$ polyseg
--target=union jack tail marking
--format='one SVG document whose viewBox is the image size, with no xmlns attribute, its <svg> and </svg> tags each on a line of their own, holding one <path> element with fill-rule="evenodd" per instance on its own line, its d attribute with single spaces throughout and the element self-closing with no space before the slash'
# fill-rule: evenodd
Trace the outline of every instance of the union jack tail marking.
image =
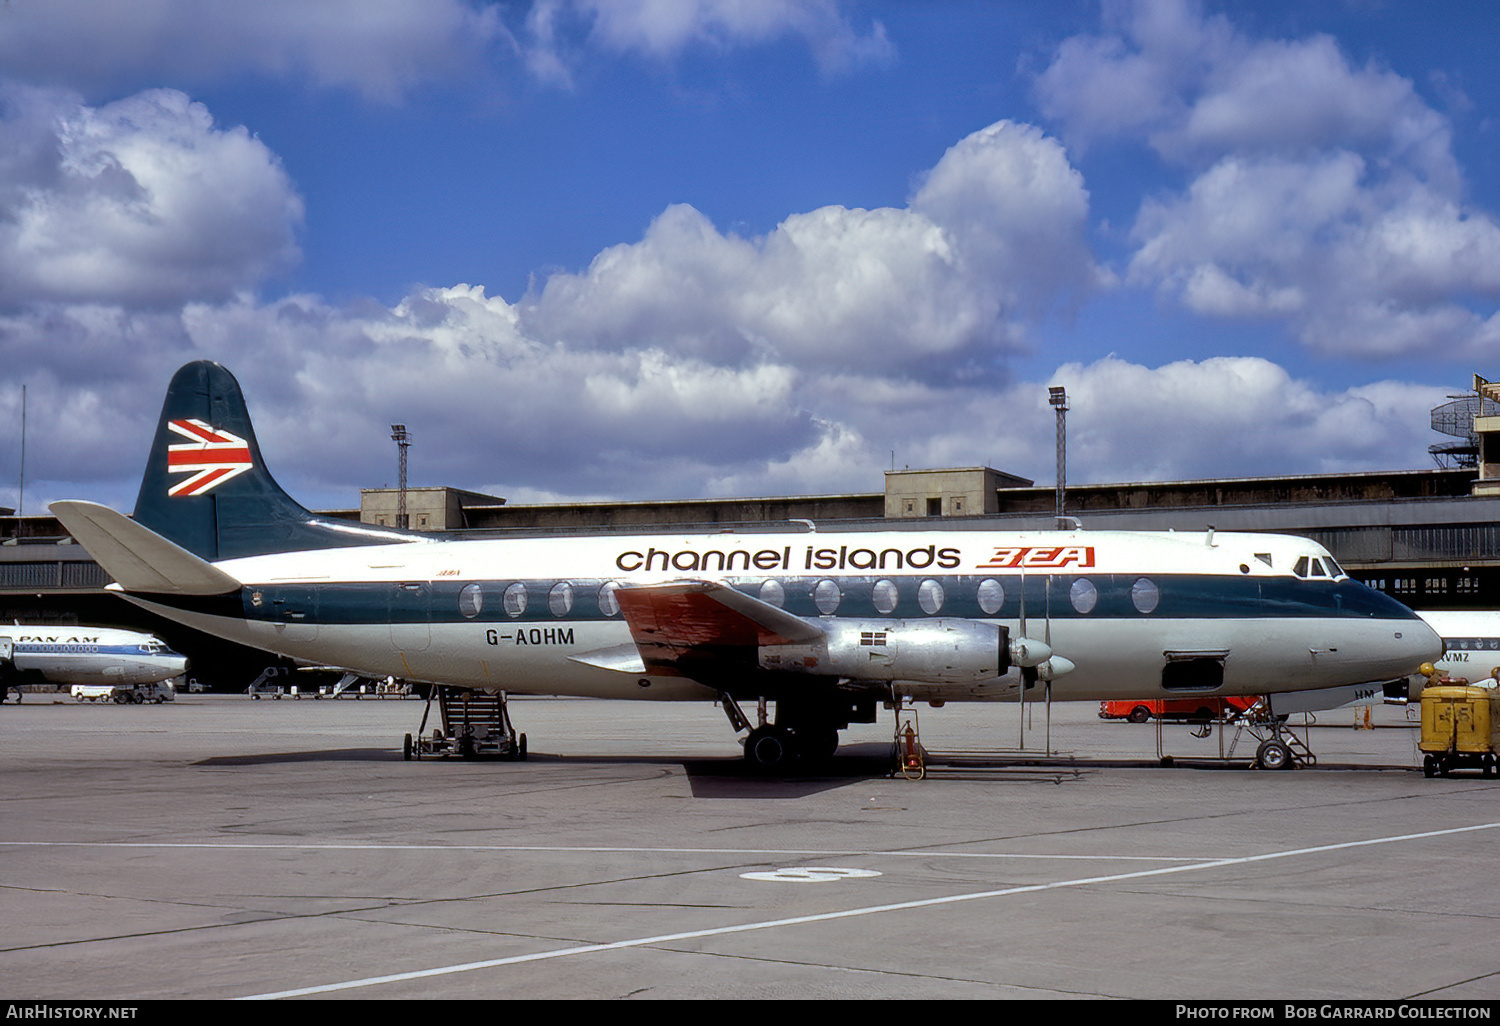
<svg viewBox="0 0 1500 1026">
<path fill-rule="evenodd" d="M 168 473 L 185 474 L 192 475 L 169 488 L 169 496 L 192 496 L 204 494 L 253 467 L 249 445 L 245 439 L 196 419 L 168 421 L 168 429 L 190 441 L 168 445 Z"/>
</svg>

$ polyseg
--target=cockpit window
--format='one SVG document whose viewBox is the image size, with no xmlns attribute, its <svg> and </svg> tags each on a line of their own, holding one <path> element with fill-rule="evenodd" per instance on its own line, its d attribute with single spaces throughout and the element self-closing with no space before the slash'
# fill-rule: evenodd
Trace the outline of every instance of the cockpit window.
<svg viewBox="0 0 1500 1026">
<path fill-rule="evenodd" d="M 1300 578 L 1308 578 L 1323 579 L 1332 578 L 1336 579 L 1346 577 L 1346 573 L 1340 565 L 1330 556 L 1326 554 L 1318 557 L 1304 555 L 1298 558 L 1293 567 L 1293 573 Z"/>
</svg>

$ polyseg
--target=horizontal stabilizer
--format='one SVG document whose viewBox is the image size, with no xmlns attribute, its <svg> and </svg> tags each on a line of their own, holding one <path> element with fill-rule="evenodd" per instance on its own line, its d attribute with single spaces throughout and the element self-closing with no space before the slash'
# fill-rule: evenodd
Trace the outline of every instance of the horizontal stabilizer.
<svg viewBox="0 0 1500 1026">
<path fill-rule="evenodd" d="M 52 503 L 49 508 L 65 528 L 89 553 L 102 568 L 127 592 L 147 594 L 214 595 L 238 591 L 240 582 L 215 566 L 108 507 L 84 501 L 66 500 Z"/>
</svg>

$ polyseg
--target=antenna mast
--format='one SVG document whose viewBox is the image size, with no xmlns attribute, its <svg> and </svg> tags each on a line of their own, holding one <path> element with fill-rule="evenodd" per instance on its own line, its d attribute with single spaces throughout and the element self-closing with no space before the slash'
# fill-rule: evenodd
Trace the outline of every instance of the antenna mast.
<svg viewBox="0 0 1500 1026">
<path fill-rule="evenodd" d="M 1049 387 L 1049 402 L 1056 410 L 1056 510 L 1057 526 L 1060 530 L 1063 526 L 1065 506 L 1066 478 L 1066 429 L 1065 425 L 1068 402 L 1064 386 Z"/>
<path fill-rule="evenodd" d="M 407 483 L 408 449 L 410 445 L 410 436 L 404 424 L 392 424 L 391 429 L 392 433 L 391 437 L 398 445 L 398 490 L 396 524 L 397 528 L 406 529 L 410 525 L 407 509 Z"/>
</svg>

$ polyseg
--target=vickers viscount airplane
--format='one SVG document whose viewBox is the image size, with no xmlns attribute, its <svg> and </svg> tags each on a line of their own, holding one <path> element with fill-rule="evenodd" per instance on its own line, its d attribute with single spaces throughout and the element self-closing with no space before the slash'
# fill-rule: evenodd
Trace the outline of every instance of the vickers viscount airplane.
<svg viewBox="0 0 1500 1026">
<path fill-rule="evenodd" d="M 30 681 L 60 685 L 113 685 L 123 687 L 155 683 L 184 674 L 187 660 L 153 635 L 112 628 L 29 625 L 0 625 L 0 703 L 11 686 Z"/>
<path fill-rule="evenodd" d="M 940 531 L 718 533 L 450 539 L 372 528 L 315 516 L 289 498 L 265 469 L 238 383 L 219 365 L 200 361 L 180 369 L 170 387 L 133 520 L 100 505 L 64 500 L 51 509 L 117 582 L 111 586 L 142 607 L 212 634 L 295 659 L 383 676 L 510 692 L 618 698 L 721 700 L 736 730 L 748 730 L 746 757 L 764 766 L 831 753 L 850 722 L 873 722 L 878 704 L 903 698 L 936 702 L 1012 698 L 1035 682 L 1047 682 L 1054 698 L 1090 700 L 1264 693 L 1389 680 L 1441 655 L 1440 639 L 1407 608 L 1347 577 L 1322 547 L 1298 537 L 1203 533 Z M 737 701 L 774 701 L 775 720 L 752 726 Z"/>
</svg>

